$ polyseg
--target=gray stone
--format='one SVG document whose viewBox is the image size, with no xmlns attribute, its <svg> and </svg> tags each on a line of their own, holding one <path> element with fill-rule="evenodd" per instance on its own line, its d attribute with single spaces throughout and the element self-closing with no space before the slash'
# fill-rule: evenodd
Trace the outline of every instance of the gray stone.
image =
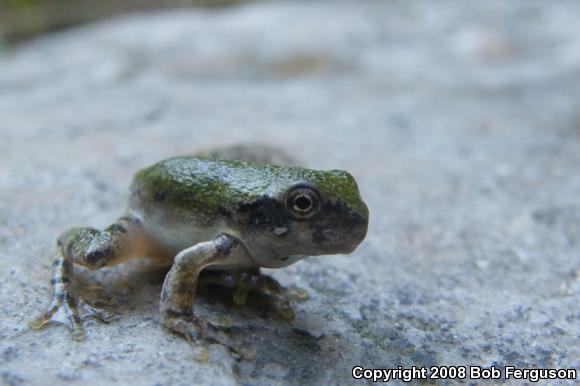
<svg viewBox="0 0 580 386">
<path fill-rule="evenodd" d="M 352 366 L 378 367 L 450 365 L 578 367 L 580 355 L 580 174 L 580 45 L 579 2 L 483 1 L 464 3 L 438 1 L 274 2 L 211 10 L 181 10 L 125 16 L 42 38 L 14 50 L 0 58 L 0 262 L 0 376 L 9 385 L 64 384 L 68 385 L 317 384 L 356 384 L 350 376 Z M 81 284 L 101 282 L 116 301 L 117 319 L 107 325 L 87 322 L 85 342 L 73 342 L 63 327 L 30 332 L 26 323 L 46 306 L 55 238 L 62 229 L 77 225 L 106 226 L 122 212 L 131 175 L 137 169 L 165 157 L 239 143 L 257 142 L 281 147 L 313 167 L 347 169 L 355 175 L 372 212 L 367 241 L 353 255 L 312 258 L 282 270 L 268 272 L 286 286 L 304 288 L 310 297 L 294 304 L 296 319 L 291 324 L 266 316 L 255 302 L 240 310 L 214 294 L 200 296 L 196 310 L 213 321 L 229 320 L 233 336 L 257 353 L 255 360 L 236 362 L 223 346 L 211 345 L 207 363 L 194 362 L 189 344 L 160 327 L 157 304 L 164 271 L 140 261 L 90 274 L 82 271 Z"/>
</svg>

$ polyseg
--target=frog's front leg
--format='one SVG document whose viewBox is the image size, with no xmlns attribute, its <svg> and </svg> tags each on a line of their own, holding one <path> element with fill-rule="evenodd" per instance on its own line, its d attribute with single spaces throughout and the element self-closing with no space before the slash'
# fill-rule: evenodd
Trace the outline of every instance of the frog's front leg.
<svg viewBox="0 0 580 386">
<path fill-rule="evenodd" d="M 52 288 L 52 295 L 50 304 L 47 310 L 30 324 L 33 329 L 41 328 L 54 318 L 59 309 L 64 312 L 68 325 L 72 332 L 75 339 L 82 339 L 84 336 L 79 308 L 86 315 L 94 316 L 105 321 L 110 318 L 110 314 L 102 311 L 88 304 L 73 293 L 73 282 L 74 278 L 73 265 L 78 264 L 93 270 L 112 265 L 131 257 L 137 256 L 143 249 L 145 239 L 142 234 L 142 229 L 137 220 L 129 217 L 123 217 L 102 231 L 92 228 L 72 228 L 62 233 L 59 237 L 57 243 L 57 256 L 54 262 L 54 272 L 51 280 Z"/>
<path fill-rule="evenodd" d="M 231 348 L 235 349 L 216 333 L 216 329 L 207 322 L 203 322 L 193 314 L 193 303 L 199 275 L 203 269 L 209 266 L 221 266 L 250 267 L 254 265 L 253 260 L 241 242 L 234 237 L 226 234 L 220 234 L 214 240 L 200 243 L 182 251 L 175 257 L 173 265 L 166 277 L 162 289 L 160 307 L 162 321 L 167 328 L 184 336 L 192 343 L 198 342 L 203 332 L 213 339 Z"/>
</svg>

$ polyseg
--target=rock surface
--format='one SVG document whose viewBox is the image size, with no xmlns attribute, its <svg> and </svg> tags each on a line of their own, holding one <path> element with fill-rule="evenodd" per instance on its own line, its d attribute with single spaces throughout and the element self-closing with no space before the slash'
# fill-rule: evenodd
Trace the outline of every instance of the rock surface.
<svg viewBox="0 0 580 386">
<path fill-rule="evenodd" d="M 580 355 L 580 86 L 580 2 L 482 1 L 465 4 L 422 1 L 361 2 L 275 2 L 212 10 L 183 10 L 127 16 L 46 37 L 26 45 L 0 58 L 0 256 L 0 384 L 37 385 L 349 384 L 352 366 L 379 367 L 449 365 L 578 367 Z M 82 276 L 89 282 L 101 282 L 116 300 L 117 320 L 107 325 L 87 322 L 85 342 L 75 343 L 62 326 L 31 332 L 26 323 L 47 305 L 54 240 L 60 231 L 74 225 L 106 226 L 122 212 L 132 172 L 162 158 L 223 145 L 258 142 L 282 147 L 314 168 L 345 168 L 355 175 L 373 216 L 366 242 L 353 255 L 310 258 L 286 269 L 268 272 L 283 284 L 307 290 L 309 299 L 294 304 L 296 319 L 291 324 L 263 316 L 255 305 L 239 309 L 210 295 L 200 297 L 197 310 L 211 320 L 229 320 L 233 334 L 257 354 L 254 360 L 237 362 L 223 346 L 211 345 L 207 363 L 195 363 L 188 343 L 160 327 L 157 306 L 163 271 L 139 262 Z"/>
</svg>

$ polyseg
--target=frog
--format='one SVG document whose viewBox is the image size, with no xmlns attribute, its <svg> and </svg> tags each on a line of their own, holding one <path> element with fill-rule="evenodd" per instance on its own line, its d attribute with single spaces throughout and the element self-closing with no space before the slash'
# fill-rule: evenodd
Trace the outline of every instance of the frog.
<svg viewBox="0 0 580 386">
<path fill-rule="evenodd" d="M 203 344 L 205 336 L 233 348 L 217 326 L 197 316 L 194 310 L 194 302 L 201 272 L 210 271 L 237 278 L 234 302 L 243 305 L 251 289 L 257 289 L 278 300 L 282 309 L 292 315 L 288 299 L 281 295 L 281 286 L 269 276 L 259 274 L 261 268 L 284 268 L 309 256 L 315 256 L 353 253 L 366 236 L 370 214 L 353 176 L 344 170 L 320 170 L 291 165 L 280 165 L 196 155 L 185 155 L 162 160 L 137 172 L 129 188 L 129 196 L 125 212 L 112 224 L 101 230 L 91 227 L 75 227 L 64 231 L 57 238 L 51 283 L 52 293 L 47 309 L 30 323 L 32 328 L 38 329 L 57 319 L 58 311 L 65 316 L 65 323 L 76 341 L 85 338 L 83 319 L 92 316 L 103 321 L 110 321 L 111 313 L 86 300 L 75 291 L 74 266 L 80 266 L 92 271 L 115 266 L 133 259 L 147 257 L 169 267 L 162 285 L 159 306 L 161 324 L 170 331 L 184 337 L 193 344 Z"/>
</svg>

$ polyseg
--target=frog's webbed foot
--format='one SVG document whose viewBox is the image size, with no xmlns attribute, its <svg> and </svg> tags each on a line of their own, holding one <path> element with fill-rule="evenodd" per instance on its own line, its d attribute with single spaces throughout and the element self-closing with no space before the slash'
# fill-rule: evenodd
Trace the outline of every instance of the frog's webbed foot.
<svg viewBox="0 0 580 386">
<path fill-rule="evenodd" d="M 242 348 L 240 343 L 236 342 L 228 336 L 228 327 L 221 327 L 200 319 L 190 313 L 186 314 L 181 314 L 170 312 L 163 313 L 163 323 L 165 327 L 174 332 L 185 337 L 191 345 L 194 351 L 195 358 L 200 361 L 205 361 L 207 358 L 207 352 L 206 343 L 215 343 L 220 344 L 229 349 L 236 359 L 250 359 L 251 354 Z"/>
<path fill-rule="evenodd" d="M 30 323 L 30 327 L 34 329 L 40 329 L 50 322 L 54 321 L 62 323 L 68 326 L 75 340 L 83 340 L 84 334 L 82 323 L 82 318 L 87 317 L 93 317 L 99 321 L 107 323 L 112 319 L 113 315 L 112 313 L 101 309 L 94 306 L 81 299 L 75 297 L 67 290 L 61 291 L 54 291 L 51 302 L 48 308 L 45 312 Z M 65 315 L 63 321 L 59 314 Z"/>
<path fill-rule="evenodd" d="M 72 289 L 72 262 L 62 253 L 56 257 L 54 264 L 54 272 L 51 282 L 53 286 L 51 301 L 46 311 L 30 323 L 30 327 L 34 329 L 40 329 L 52 321 L 60 322 L 68 326 L 75 340 L 80 340 L 84 338 L 84 334 L 82 324 L 82 316 L 89 317 L 93 317 L 106 323 L 112 319 L 113 314 L 90 304 L 74 295 Z M 106 299 L 100 303 L 107 303 L 106 297 L 100 297 Z"/>
</svg>

